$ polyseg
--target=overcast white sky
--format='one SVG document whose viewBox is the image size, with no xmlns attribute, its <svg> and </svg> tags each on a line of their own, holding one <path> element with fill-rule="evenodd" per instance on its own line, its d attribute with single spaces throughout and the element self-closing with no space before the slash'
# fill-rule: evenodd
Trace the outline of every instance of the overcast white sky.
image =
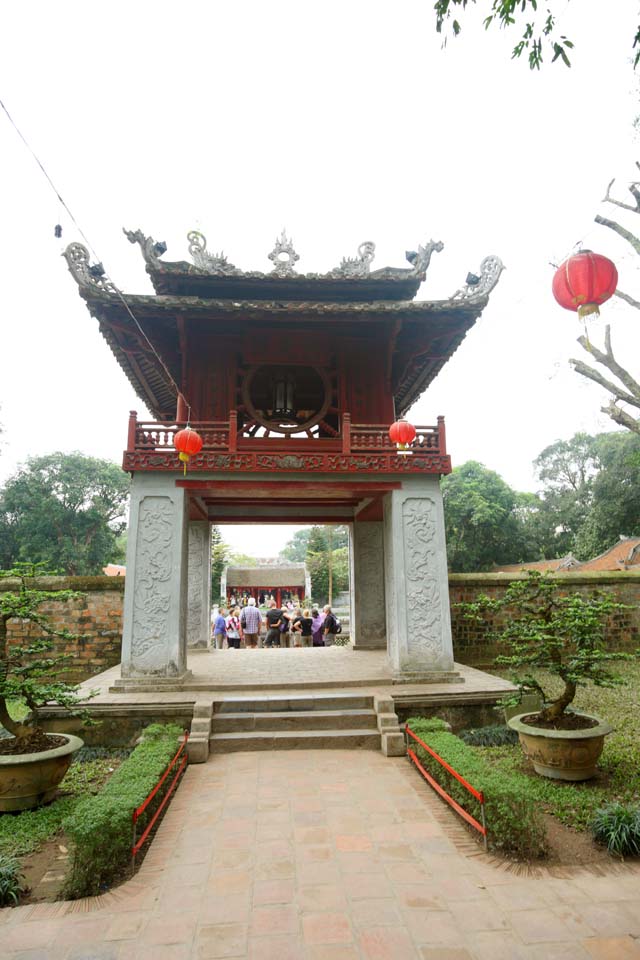
<svg viewBox="0 0 640 960">
<path fill-rule="evenodd" d="M 618 177 L 621 189 L 635 172 L 632 122 L 639 110 L 629 51 L 639 11 L 635 0 L 620 0 L 608 7 L 599 0 L 559 1 L 563 30 L 577 42 L 572 70 L 553 64 L 537 75 L 509 57 L 518 34 L 484 33 L 477 10 L 464 18 L 464 33 L 444 50 L 435 32 L 431 0 L 301 0 L 273 2 L 33 3 L 5 4 L 0 19 L 0 96 L 44 164 L 114 280 L 127 292 L 150 291 L 140 253 L 122 236 L 122 227 L 141 228 L 169 245 L 166 260 L 187 258 L 187 230 L 198 228 L 241 269 L 270 269 L 267 255 L 283 225 L 294 239 L 301 272 L 330 269 L 367 238 L 377 242 L 376 266 L 404 264 L 404 252 L 431 238 L 445 241 L 445 250 L 434 256 L 420 299 L 450 296 L 488 253 L 498 254 L 508 266 L 482 319 L 410 414 L 415 423 L 428 424 L 444 413 L 454 464 L 477 458 L 518 489 L 536 489 L 530 462 L 546 445 L 580 430 L 596 432 L 613 428 L 600 409 L 604 394 L 568 369 L 580 329 L 575 316 L 556 306 L 550 295 L 551 269 L 581 242 L 617 260 L 623 289 L 637 293 L 637 258 L 628 255 L 623 242 L 592 222 L 609 179 Z M 78 233 L 4 115 L 0 115 L 1 423 L 0 482 L 29 456 L 61 449 L 120 460 L 130 408 L 145 413 L 86 310 L 59 254 Z M 605 308 L 620 359 L 630 364 L 640 355 L 640 325 L 637 312 L 615 301 Z M 262 556 L 276 551 L 292 531 L 272 527 L 265 535 L 229 531 L 228 540 Z M 63 241 L 54 240 L 54 224 L 63 224 Z"/>
</svg>

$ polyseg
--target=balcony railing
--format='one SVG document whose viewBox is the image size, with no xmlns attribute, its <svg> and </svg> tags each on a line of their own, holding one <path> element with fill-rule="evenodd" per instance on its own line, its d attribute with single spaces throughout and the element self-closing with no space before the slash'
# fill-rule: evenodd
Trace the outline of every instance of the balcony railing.
<svg viewBox="0 0 640 960">
<path fill-rule="evenodd" d="M 447 455 L 444 418 L 439 416 L 436 426 L 417 426 L 415 439 L 408 455 L 400 455 L 389 437 L 388 424 L 353 424 L 349 413 L 342 414 L 340 434 L 335 437 L 320 438 L 312 434 L 292 436 L 270 434 L 265 430 L 262 435 L 249 435 L 249 429 L 239 426 L 237 412 L 233 410 L 228 421 L 191 422 L 190 426 L 199 433 L 203 441 L 202 451 L 190 459 L 189 470 L 240 471 L 265 470 L 363 472 L 422 472 L 443 474 L 451 471 L 450 459 Z M 123 466 L 128 470 L 172 470 L 181 468 L 173 442 L 175 434 L 187 423 L 163 423 L 138 421 L 136 412 L 131 412 L 129 421 L 128 440 Z"/>
</svg>

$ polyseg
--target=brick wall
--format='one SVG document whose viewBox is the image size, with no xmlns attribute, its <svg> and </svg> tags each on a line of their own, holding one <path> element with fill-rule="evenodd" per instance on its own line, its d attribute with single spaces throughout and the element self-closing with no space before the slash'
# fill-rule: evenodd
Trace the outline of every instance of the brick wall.
<svg viewBox="0 0 640 960">
<path fill-rule="evenodd" d="M 44 602 L 39 610 L 48 617 L 57 629 L 65 629 L 83 637 L 72 641 L 54 638 L 54 655 L 69 654 L 69 659 L 60 673 L 61 677 L 71 682 L 81 682 L 120 662 L 122 630 L 122 615 L 124 578 L 100 576 L 96 577 L 68 577 L 42 578 L 36 582 L 37 589 L 69 589 L 81 591 L 83 596 L 66 602 L 58 601 Z M 9 643 L 17 644 L 43 634 L 36 625 L 13 619 L 8 625 Z M 0 581 L 0 590 L 15 589 L 15 581 Z"/>
<path fill-rule="evenodd" d="M 64 677 L 78 683 L 120 662 L 124 577 L 77 577 L 73 578 L 49 578 L 38 582 L 39 587 L 53 589 L 71 589 L 82 591 L 83 597 L 66 603 L 58 602 L 44 603 L 41 608 L 58 627 L 66 627 L 70 632 L 86 635 L 86 639 L 67 642 L 55 639 L 56 652 L 72 654 L 64 672 Z M 502 652 L 494 639 L 488 635 L 499 623 L 487 627 L 463 619 L 455 604 L 462 601 L 474 601 L 481 593 L 496 597 L 503 596 L 508 584 L 515 579 L 523 579 L 523 574 L 451 574 L 449 580 L 455 661 L 477 667 L 490 667 L 498 653 Z M 595 588 L 609 591 L 620 601 L 631 608 L 612 615 L 609 626 L 611 648 L 632 652 L 640 647 L 640 573 L 624 572 L 617 573 L 595 572 L 556 574 L 555 578 L 566 586 L 567 590 L 588 594 Z M 38 634 L 37 627 L 12 620 L 9 625 L 10 642 L 17 642 Z M 0 590 L 10 589 L 10 581 L 0 581 Z"/>
<path fill-rule="evenodd" d="M 464 619 L 460 610 L 456 609 L 455 603 L 475 601 L 481 593 L 495 599 L 503 596 L 510 582 L 519 579 L 527 579 L 525 574 L 484 574 L 451 574 L 449 578 L 454 654 L 456 661 L 476 667 L 490 667 L 499 653 L 505 652 L 489 634 L 500 626 L 500 616 L 505 618 L 506 612 L 496 616 L 487 626 Z M 610 617 L 608 628 L 608 643 L 612 649 L 629 652 L 633 652 L 640 647 L 640 573 L 630 572 L 597 572 L 554 574 L 554 579 L 562 583 L 566 591 L 589 595 L 596 589 L 611 593 L 616 600 L 627 605 L 630 609 L 617 612 Z"/>
</svg>

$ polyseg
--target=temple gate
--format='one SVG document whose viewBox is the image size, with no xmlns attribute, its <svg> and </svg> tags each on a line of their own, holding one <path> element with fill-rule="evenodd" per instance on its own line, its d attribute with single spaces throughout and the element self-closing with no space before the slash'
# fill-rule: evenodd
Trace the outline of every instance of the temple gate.
<svg viewBox="0 0 640 960">
<path fill-rule="evenodd" d="M 187 674 L 187 647 L 205 644 L 210 624 L 210 523 L 340 523 L 349 525 L 351 538 L 352 638 L 355 650 L 386 647 L 395 679 L 405 681 L 446 680 L 454 677 L 440 476 L 451 471 L 443 417 L 420 427 L 408 455 L 401 455 L 389 438 L 387 427 L 419 398 L 480 316 L 503 267 L 497 258 L 488 256 L 452 297 L 442 301 L 415 301 L 433 253 L 443 246 L 432 241 L 406 255 L 410 267 L 372 270 L 375 244 L 367 242 L 327 274 L 297 273 L 298 255 L 283 232 L 269 255 L 274 267 L 269 273 L 241 271 L 221 254 L 212 254 L 200 232 L 188 234 L 191 262 L 162 261 L 167 246 L 137 232 L 125 231 L 130 242 L 139 245 L 155 294 L 121 294 L 80 244 L 70 244 L 65 253 L 72 276 L 123 370 L 156 419 L 148 423 L 131 412 L 123 466 L 132 476 L 122 663 L 123 683 L 179 684 Z M 173 444 L 175 433 L 189 423 L 205 441 L 184 475 Z"/>
</svg>

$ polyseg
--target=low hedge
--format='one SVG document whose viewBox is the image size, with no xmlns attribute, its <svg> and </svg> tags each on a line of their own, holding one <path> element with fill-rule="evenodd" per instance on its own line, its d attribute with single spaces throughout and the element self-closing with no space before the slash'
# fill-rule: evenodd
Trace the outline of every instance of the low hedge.
<svg viewBox="0 0 640 960">
<path fill-rule="evenodd" d="M 546 852 L 546 833 L 539 805 L 522 788 L 522 778 L 516 774 L 506 774 L 488 767 L 476 750 L 448 731 L 446 723 L 438 719 L 413 718 L 407 722 L 413 731 L 476 789 L 484 793 L 488 844 L 490 848 L 525 860 L 541 858 Z M 411 738 L 409 743 L 425 768 L 464 809 L 481 822 L 479 802 L 450 774 Z"/>
<path fill-rule="evenodd" d="M 73 847 L 70 873 L 65 884 L 64 895 L 71 898 L 96 895 L 125 875 L 130 863 L 132 840 L 132 814 L 156 785 L 177 749 L 177 741 L 182 731 L 179 726 L 154 724 L 146 728 L 143 740 L 115 772 L 100 793 L 81 802 L 63 825 Z M 171 781 L 171 775 L 138 822 L 141 834 Z"/>
</svg>

